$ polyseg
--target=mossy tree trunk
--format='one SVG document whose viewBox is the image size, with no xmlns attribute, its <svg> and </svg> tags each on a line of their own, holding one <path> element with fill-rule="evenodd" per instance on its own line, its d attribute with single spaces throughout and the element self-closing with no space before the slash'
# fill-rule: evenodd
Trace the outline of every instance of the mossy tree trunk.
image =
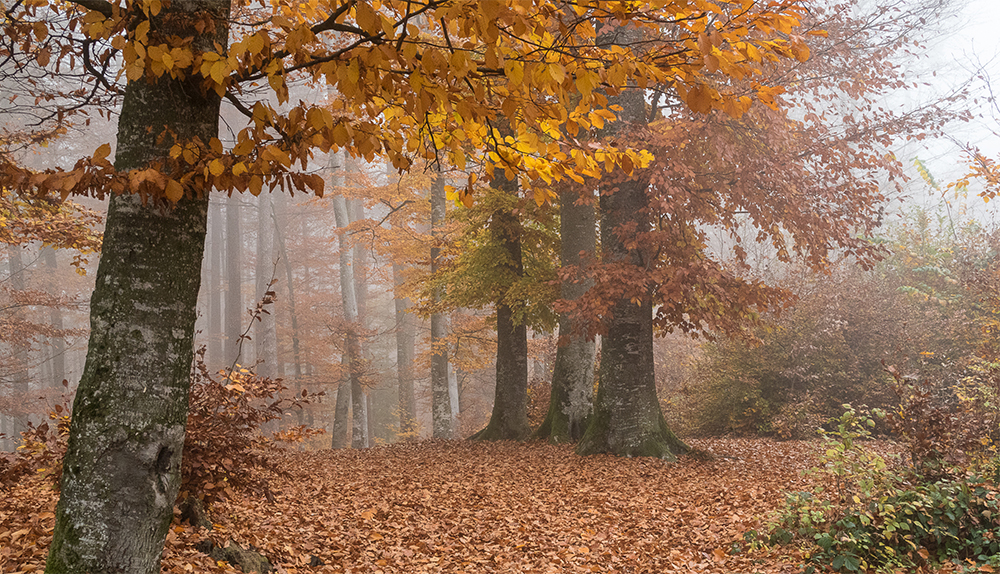
<svg viewBox="0 0 1000 574">
<path fill-rule="evenodd" d="M 559 319 L 560 344 L 557 349 L 552 381 L 549 408 L 546 418 L 535 434 L 536 438 L 546 439 L 552 443 L 578 442 L 583 436 L 592 407 L 594 379 L 595 341 L 574 333 L 574 323 L 571 314 L 561 313 Z M 575 266 L 579 269 L 596 251 L 596 237 L 595 198 L 583 196 L 574 190 L 564 189 L 560 194 L 560 262 L 563 267 Z M 590 286 L 590 281 L 568 280 L 560 284 L 560 295 L 563 299 L 572 300 L 582 296 Z"/>
<path fill-rule="evenodd" d="M 454 427 L 448 377 L 447 316 L 440 312 L 436 312 L 430 317 L 431 339 L 431 363 L 430 367 L 431 391 L 432 437 L 438 439 L 449 439 L 453 437 Z M 431 249 L 431 275 L 437 274 L 441 261 L 441 251 L 438 242 L 443 240 L 443 228 L 445 224 L 447 201 L 444 176 L 439 171 L 431 187 L 431 232 L 434 240 Z M 437 290 L 434 295 L 434 302 L 439 303 L 444 294 Z"/>
<path fill-rule="evenodd" d="M 490 420 L 486 427 L 471 438 L 478 440 L 525 440 L 531 433 L 527 412 L 528 397 L 527 328 L 523 321 L 518 321 L 510 302 L 506 300 L 507 293 L 501 293 L 496 305 L 497 323 L 497 344 L 495 397 Z M 506 267 L 505 273 L 514 283 L 524 275 L 521 239 L 521 221 L 508 207 L 492 213 L 489 226 L 494 244 L 503 246 L 503 261 L 496 264 Z M 517 193 L 517 182 L 506 179 L 498 169 L 494 185 L 501 192 L 513 195 Z"/>
<path fill-rule="evenodd" d="M 624 456 L 652 456 L 671 460 L 690 449 L 667 428 L 656 394 L 653 354 L 652 296 L 649 286 L 632 290 L 614 304 L 603 339 L 598 388 L 592 418 L 577 448 L 577 454 L 609 453 Z M 607 263 L 644 267 L 650 254 L 644 252 L 638 237 L 650 230 L 649 214 L 648 181 L 638 171 L 633 175 L 623 175 L 619 183 L 602 186 L 600 198 L 602 258 Z M 626 136 L 630 125 L 646 123 L 646 104 L 642 90 L 633 87 L 608 98 L 609 106 L 620 105 L 619 119 L 606 125 L 602 135 L 608 139 Z M 639 30 L 620 28 L 599 38 L 599 43 L 636 46 L 642 39 Z"/>
<path fill-rule="evenodd" d="M 173 209 L 153 199 L 145 206 L 139 196 L 125 195 L 111 198 L 102 251 L 91 303 L 91 332 L 84 372 L 76 395 L 54 531 L 46 571 L 53 573 L 91 573 L 154 574 L 160 572 L 160 559 L 180 481 L 180 466 L 187 413 L 196 308 L 205 238 L 209 189 L 201 189 L 199 198 L 183 199 Z M 220 98 L 203 93 L 200 76 L 183 81 L 164 78 L 154 84 L 143 80 L 128 82 L 120 118 L 115 168 L 126 172 L 166 156 L 175 139 L 161 136 L 167 130 L 183 142 L 198 136 L 204 143 L 217 136 Z M 175 0 L 160 12 L 153 26 L 159 33 L 195 37 L 193 48 L 208 51 L 227 43 L 230 6 L 225 0 Z M 216 23 L 201 33 L 194 26 L 207 16 Z"/>
</svg>

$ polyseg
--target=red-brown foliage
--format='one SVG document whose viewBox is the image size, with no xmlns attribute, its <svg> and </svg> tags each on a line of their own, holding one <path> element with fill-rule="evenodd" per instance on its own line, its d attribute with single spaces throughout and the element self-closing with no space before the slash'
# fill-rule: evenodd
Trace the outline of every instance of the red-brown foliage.
<svg viewBox="0 0 1000 574">
<path fill-rule="evenodd" d="M 359 572 L 413 573 L 418 572 L 750 572 L 773 573 L 794 571 L 797 557 L 748 552 L 742 534 L 761 525 L 766 513 L 782 504 L 782 491 L 808 489 L 799 471 L 815 464 L 811 443 L 756 440 L 695 441 L 695 446 L 716 453 L 714 461 L 685 457 L 675 465 L 652 459 L 625 459 L 608 456 L 577 457 L 568 446 L 439 442 L 409 443 L 369 449 L 284 454 L 272 460 L 279 474 L 271 484 L 277 501 L 238 495 L 215 505 L 216 529 L 206 532 L 175 524 L 168 538 L 162 572 L 234 572 L 192 549 L 194 543 L 209 536 L 217 545 L 232 539 L 258 547 L 284 573 Z M 40 569 L 52 528 L 55 497 L 36 482 L 23 483 L 0 506 L 0 572 Z"/>
<path fill-rule="evenodd" d="M 282 418 L 287 410 L 308 404 L 307 390 L 292 398 L 282 398 L 281 393 L 288 390 L 279 380 L 256 376 L 246 368 L 215 377 L 201 359 L 204 353 L 199 353 L 189 399 L 189 408 L 182 466 L 182 482 L 180 498 L 192 495 L 208 503 L 234 495 L 234 489 L 271 498 L 269 483 L 272 456 L 278 451 L 277 445 L 262 434 L 260 429 L 267 423 Z M 294 441 L 314 432 L 301 429 L 294 429 L 281 434 L 280 440 Z"/>
</svg>

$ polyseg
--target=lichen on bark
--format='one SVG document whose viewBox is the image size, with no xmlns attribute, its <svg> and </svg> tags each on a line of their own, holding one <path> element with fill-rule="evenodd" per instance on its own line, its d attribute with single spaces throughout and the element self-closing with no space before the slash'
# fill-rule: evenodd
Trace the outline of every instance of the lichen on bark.
<svg viewBox="0 0 1000 574">
<path fill-rule="evenodd" d="M 206 229 L 208 189 L 191 189 L 192 195 L 171 206 L 161 200 L 122 194 L 111 199 L 91 308 L 91 331 L 85 367 L 75 399 L 56 521 L 46 571 L 52 573 L 91 573 L 154 574 L 160 571 L 160 558 L 179 484 L 192 361 L 195 313 Z M 126 172 L 167 157 L 173 142 L 198 138 L 205 143 L 217 135 L 220 97 L 203 92 L 199 76 L 181 80 L 164 77 L 157 81 L 137 80 L 128 83 L 120 116 L 115 169 Z M 159 33 L 194 37 L 193 47 L 204 49 L 226 44 L 229 2 L 221 0 L 178 0 L 163 7 L 152 27 Z M 207 14 L 217 22 L 215 27 L 195 29 Z"/>
</svg>

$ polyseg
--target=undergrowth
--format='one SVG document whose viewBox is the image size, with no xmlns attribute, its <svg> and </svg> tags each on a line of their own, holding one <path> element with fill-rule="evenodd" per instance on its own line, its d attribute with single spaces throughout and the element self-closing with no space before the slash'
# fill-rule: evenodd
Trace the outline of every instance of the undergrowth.
<svg viewBox="0 0 1000 574">
<path fill-rule="evenodd" d="M 882 572 L 913 571 L 931 564 L 954 562 L 989 568 L 1000 566 L 1000 492 L 996 484 L 995 461 L 961 471 L 941 472 L 941 465 L 935 465 L 933 478 L 917 473 L 928 468 L 924 461 L 908 468 L 902 460 L 887 460 L 865 445 L 876 422 L 872 416 L 857 412 L 848 404 L 844 413 L 833 421 L 832 430 L 819 430 L 825 447 L 819 465 L 809 470 L 824 483 L 808 491 L 787 493 L 784 506 L 770 523 L 766 534 L 750 533 L 747 537 L 758 544 L 801 544 L 810 560 L 804 571 L 808 574 L 829 567 L 840 572 Z"/>
</svg>

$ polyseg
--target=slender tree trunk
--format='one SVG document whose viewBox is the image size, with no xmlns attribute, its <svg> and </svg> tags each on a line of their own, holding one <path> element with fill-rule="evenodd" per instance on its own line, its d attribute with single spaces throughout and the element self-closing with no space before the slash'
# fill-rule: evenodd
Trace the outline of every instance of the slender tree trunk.
<svg viewBox="0 0 1000 574">
<path fill-rule="evenodd" d="M 453 435 L 453 423 L 451 415 L 450 395 L 448 380 L 447 317 L 442 313 L 436 313 L 431 316 L 431 363 L 432 437 L 440 439 L 450 439 Z M 445 178 L 439 171 L 431 189 L 431 230 L 434 243 L 431 248 L 431 274 L 437 273 L 440 263 L 440 249 L 438 242 L 443 241 L 442 232 L 446 216 L 446 207 Z M 440 291 L 435 291 L 434 296 L 435 303 L 439 302 L 443 295 Z"/>
<path fill-rule="evenodd" d="M 12 360 L 9 370 L 10 385 L 7 391 L 17 405 L 25 405 L 29 392 L 29 370 L 28 366 L 30 350 L 26 338 L 22 337 L 17 337 L 11 342 Z M 8 265 L 11 288 L 17 291 L 24 291 L 27 287 L 25 277 L 21 245 L 7 245 Z M 10 449 L 16 448 L 20 441 L 20 433 L 25 430 L 28 421 L 27 414 L 23 407 L 5 416 L 1 415 L 6 421 L 4 432 L 11 439 L 8 445 Z M 21 309 L 13 309 L 12 314 L 15 321 L 26 320 L 25 311 Z"/>
<path fill-rule="evenodd" d="M 225 365 L 230 365 L 235 361 L 242 363 L 248 362 L 240 355 L 240 336 L 244 330 L 243 321 L 244 303 L 242 297 L 242 263 L 241 198 L 235 194 L 227 200 L 225 209 L 226 217 L 225 249 L 226 255 L 225 340 Z"/>
<path fill-rule="evenodd" d="M 208 294 L 208 342 L 207 357 L 208 364 L 215 366 L 222 366 L 225 362 L 223 348 L 224 335 L 223 330 L 223 310 L 222 287 L 224 252 L 223 223 L 223 201 L 220 196 L 210 202 L 208 224 L 210 229 L 208 277 L 209 281 L 206 287 Z"/>
<path fill-rule="evenodd" d="M 274 231 L 272 215 L 272 198 L 270 194 L 261 194 L 257 199 L 257 233 L 255 283 L 255 297 L 258 302 L 263 298 L 270 282 L 274 279 L 276 274 L 274 242 Z M 272 304 L 255 324 L 255 354 L 258 362 L 257 373 L 262 376 L 272 378 L 277 376 L 277 341 L 275 317 L 276 309 Z"/>
<path fill-rule="evenodd" d="M 615 303 L 607 327 L 607 335 L 603 338 L 599 384 L 592 418 L 577 448 L 579 454 L 609 453 L 624 456 L 653 456 L 670 460 L 690 449 L 667 428 L 656 394 L 653 355 L 652 296 L 647 287 L 637 304 L 626 296 Z M 634 244 L 635 235 L 646 233 L 650 229 L 647 191 L 648 181 L 640 175 L 635 175 L 600 190 L 602 256 L 606 262 L 643 266 L 648 255 Z M 646 119 L 644 93 L 639 89 L 631 89 L 609 98 L 609 105 L 621 105 L 618 120 L 606 126 L 603 136 L 612 137 L 625 133 L 629 124 L 643 123 Z M 620 42 L 634 44 L 641 40 L 640 31 L 620 28 L 600 39 L 605 44 Z M 623 237 L 623 230 L 629 230 L 630 236 Z"/>
<path fill-rule="evenodd" d="M 415 438 L 418 430 L 416 422 L 416 402 L 413 378 L 415 352 L 416 326 L 414 318 L 408 311 L 412 304 L 410 300 L 400 295 L 404 279 L 402 266 L 394 261 L 392 265 L 393 274 L 396 345 L 398 406 L 397 407 L 399 419 L 398 436 L 407 439 Z M 387 161 L 386 172 L 390 180 L 395 174 L 395 169 Z M 396 228 L 401 225 L 397 219 L 391 219 L 391 225 Z"/>
<path fill-rule="evenodd" d="M 285 273 L 285 280 L 288 297 L 288 308 L 292 331 L 292 353 L 293 375 L 297 385 L 302 378 L 302 366 L 299 330 L 294 284 L 294 275 L 291 264 L 284 231 L 287 227 L 288 220 L 287 213 L 287 200 L 284 196 L 278 195 L 273 198 L 272 207 L 272 219 L 274 223 L 274 238 L 277 245 L 279 257 Z M 284 220 L 285 226 L 278 222 Z"/>
<path fill-rule="evenodd" d="M 344 352 L 346 360 L 348 375 L 346 384 L 342 381 L 338 394 L 338 408 L 343 393 L 349 393 L 351 408 L 353 415 L 352 435 L 351 444 L 353 448 L 362 448 L 367 446 L 367 423 L 362 421 L 365 411 L 364 393 L 360 382 L 361 366 L 360 343 L 357 331 L 359 316 L 355 288 L 354 269 L 352 263 L 353 253 L 346 236 L 345 230 L 349 223 L 347 203 L 343 196 L 337 195 L 333 200 L 336 222 L 340 231 L 338 236 L 340 247 L 340 281 L 344 320 L 348 324 Z M 340 447 L 335 442 L 339 439 L 334 432 L 335 448 Z M 337 423 L 341 420 L 339 415 L 335 421 L 335 432 Z"/>
<path fill-rule="evenodd" d="M 186 424 L 196 309 L 206 229 L 209 189 L 195 189 L 202 197 L 182 200 L 172 207 L 134 195 L 112 196 L 107 217 L 102 252 L 91 303 L 91 331 L 86 363 L 75 401 L 53 537 L 46 567 L 47 573 L 154 574 L 160 572 L 160 560 L 180 481 L 180 464 Z M 154 159 L 167 157 L 174 138 L 162 136 L 165 129 L 183 142 L 195 137 L 206 143 L 218 133 L 220 98 L 212 92 L 204 94 L 199 76 L 177 81 L 166 76 L 154 84 L 142 79 L 128 83 L 120 116 L 115 168 L 124 171 L 140 168 Z M 173 0 L 155 17 L 154 28 L 163 33 L 194 38 L 193 47 L 200 51 L 227 45 L 230 4 L 219 0 Z M 194 29 L 208 17 L 215 21 L 205 34 Z"/>
<path fill-rule="evenodd" d="M 66 379 L 65 355 L 66 351 L 66 341 L 60 332 L 64 330 L 63 309 L 54 305 L 49 312 L 50 325 L 60 333 L 49 339 L 50 362 L 51 374 L 49 386 L 57 389 L 62 387 L 62 381 Z M 42 254 L 43 263 L 54 280 L 58 271 L 56 251 L 50 247 L 42 247 Z M 64 294 L 56 292 L 54 285 L 50 288 L 53 296 L 62 298 Z"/>
<path fill-rule="evenodd" d="M 406 438 L 415 438 L 417 430 L 416 421 L 416 404 L 413 380 L 413 365 L 415 353 L 415 323 L 412 316 L 408 311 L 411 305 L 410 299 L 401 297 L 398 291 L 403 281 L 401 266 L 393 262 L 393 276 L 395 289 L 397 290 L 395 300 L 397 377 L 398 389 L 399 435 Z"/>
<path fill-rule="evenodd" d="M 361 383 L 360 371 L 367 362 L 363 334 L 367 329 L 368 314 L 367 310 L 368 294 L 367 272 L 368 266 L 368 251 L 362 242 L 356 240 L 352 247 L 352 270 L 355 287 L 355 295 L 357 314 L 355 322 L 357 349 L 354 358 L 359 372 L 357 376 L 352 377 L 352 416 L 353 420 L 352 441 L 352 448 L 366 448 L 371 446 L 370 395 Z M 362 202 L 357 199 L 346 200 L 350 223 L 364 219 L 364 210 Z M 356 163 L 348 163 L 349 173 L 357 173 Z"/>
<path fill-rule="evenodd" d="M 575 442 L 582 438 L 592 408 L 594 379 L 595 342 L 583 336 L 573 334 L 573 320 L 569 314 L 564 313 L 559 316 L 559 332 L 561 343 L 557 349 L 551 388 L 550 405 L 546 418 L 534 435 L 538 438 L 544 438 L 553 443 Z M 596 224 L 593 197 L 582 197 L 575 191 L 564 189 L 560 194 L 560 222 L 561 244 L 560 259 L 563 267 L 575 266 L 579 269 L 596 251 Z M 568 300 L 576 299 L 584 294 L 592 283 L 585 281 L 563 281 L 560 286 L 562 298 Z"/>
</svg>

